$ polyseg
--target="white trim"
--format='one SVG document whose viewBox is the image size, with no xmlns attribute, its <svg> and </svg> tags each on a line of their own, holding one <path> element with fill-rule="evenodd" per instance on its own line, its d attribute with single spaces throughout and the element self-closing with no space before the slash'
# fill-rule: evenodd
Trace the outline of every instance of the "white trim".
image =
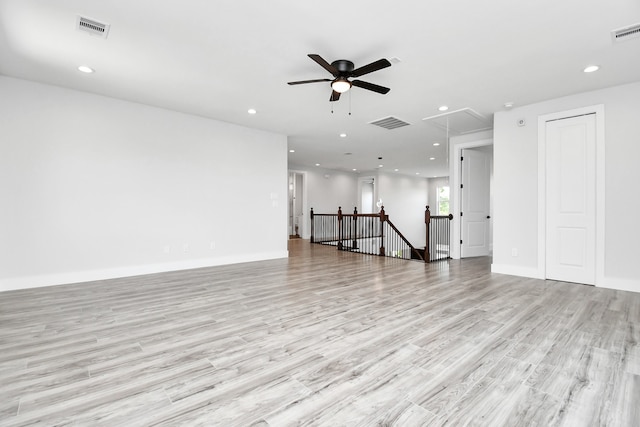
<svg viewBox="0 0 640 427">
<path fill-rule="evenodd" d="M 604 103 L 585 107 L 538 116 L 538 252 L 538 274 L 542 279 L 546 278 L 546 145 L 546 122 L 588 114 L 596 114 L 596 252 L 596 269 L 595 286 L 602 286 L 605 281 L 604 273 L 605 251 L 604 253 L 605 234 L 605 120 Z"/>
<path fill-rule="evenodd" d="M 174 271 L 241 263 L 284 258 L 288 258 L 288 250 L 222 257 L 208 259 L 198 259 L 159 264 L 154 264 L 107 269 L 34 276 L 0 279 L 0 292 L 12 290 L 25 289 L 102 280 L 167 272 Z"/>
<path fill-rule="evenodd" d="M 539 275 L 538 268 L 516 266 L 512 265 L 498 264 L 491 264 L 491 272 L 496 273 L 510 275 L 540 279 L 545 279 Z"/>
<path fill-rule="evenodd" d="M 308 197 L 307 184 L 308 180 L 307 171 L 291 169 L 288 169 L 287 179 L 289 179 L 289 174 L 294 173 L 301 174 L 303 181 L 302 190 L 302 194 L 303 202 L 302 200 L 303 217 L 301 238 L 306 239 L 310 239 L 310 217 L 308 203 Z M 287 240 L 290 230 L 287 224 Z M 288 207 L 290 201 L 287 199 Z M 287 190 L 288 188 L 288 182 L 287 184 Z M 288 190 L 286 194 L 289 194 Z M 289 211 L 287 214 L 289 215 Z"/>
<path fill-rule="evenodd" d="M 493 138 L 465 142 L 454 144 L 450 152 L 450 211 L 453 216 L 452 224 L 451 245 L 451 259 L 460 259 L 461 253 L 460 242 L 460 195 L 461 173 L 460 157 L 463 149 L 479 147 L 493 145 Z"/>
<path fill-rule="evenodd" d="M 598 286 L 604 288 L 613 289 L 622 291 L 639 292 L 640 294 L 640 281 L 636 280 L 617 278 L 612 278 L 604 278 L 602 282 L 600 282 Z"/>
</svg>

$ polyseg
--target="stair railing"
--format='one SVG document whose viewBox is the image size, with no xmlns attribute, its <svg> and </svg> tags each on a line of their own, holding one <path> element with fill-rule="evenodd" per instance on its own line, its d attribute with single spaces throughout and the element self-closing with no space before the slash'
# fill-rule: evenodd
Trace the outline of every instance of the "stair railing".
<svg viewBox="0 0 640 427">
<path fill-rule="evenodd" d="M 359 214 L 356 207 L 352 215 L 343 213 L 340 206 L 336 214 L 316 214 L 311 208 L 311 242 L 337 246 L 337 250 L 342 250 L 374 255 L 385 256 L 397 258 L 425 260 L 423 252 L 413 246 L 389 219 L 383 206 L 378 214 Z"/>
<path fill-rule="evenodd" d="M 441 260 L 450 258 L 450 225 L 453 218 L 453 214 L 445 215 L 431 215 L 428 205 L 426 208 L 425 213 L 426 239 L 427 245 L 425 248 L 424 258 L 426 262 Z"/>
</svg>

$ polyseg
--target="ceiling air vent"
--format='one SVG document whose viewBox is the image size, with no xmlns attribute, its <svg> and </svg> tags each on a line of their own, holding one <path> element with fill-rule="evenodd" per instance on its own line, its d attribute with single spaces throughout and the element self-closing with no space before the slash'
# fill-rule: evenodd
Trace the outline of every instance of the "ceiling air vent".
<svg viewBox="0 0 640 427">
<path fill-rule="evenodd" d="M 95 20 L 80 16 L 77 16 L 77 29 L 99 37 L 106 38 L 108 34 L 110 26 L 109 24 L 102 23 Z"/>
<path fill-rule="evenodd" d="M 612 38 L 614 42 L 618 42 L 625 41 L 631 39 L 640 37 L 640 23 L 634 25 L 611 31 Z"/>
<path fill-rule="evenodd" d="M 390 130 L 409 125 L 410 124 L 394 117 L 391 116 L 383 118 L 370 122 L 368 123 Z"/>
</svg>

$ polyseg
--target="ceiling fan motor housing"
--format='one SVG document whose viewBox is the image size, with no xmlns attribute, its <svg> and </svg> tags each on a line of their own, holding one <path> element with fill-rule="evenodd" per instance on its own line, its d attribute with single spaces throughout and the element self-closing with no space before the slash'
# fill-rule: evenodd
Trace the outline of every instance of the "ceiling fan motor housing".
<svg viewBox="0 0 640 427">
<path fill-rule="evenodd" d="M 333 62 L 332 61 L 331 65 L 338 70 L 340 74 L 346 74 L 351 73 L 354 69 L 354 63 L 348 60 L 337 60 Z"/>
</svg>

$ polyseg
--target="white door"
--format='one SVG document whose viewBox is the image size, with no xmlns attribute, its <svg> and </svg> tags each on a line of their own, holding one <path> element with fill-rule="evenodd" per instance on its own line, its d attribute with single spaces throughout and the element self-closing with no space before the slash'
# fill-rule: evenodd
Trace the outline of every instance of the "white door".
<svg viewBox="0 0 640 427">
<path fill-rule="evenodd" d="M 595 285 L 595 268 L 596 208 L 596 127 L 595 114 L 581 116 L 546 122 L 546 261 L 546 278 L 550 279 Z"/>
<path fill-rule="evenodd" d="M 483 151 L 465 148 L 462 152 L 462 170 L 461 207 L 461 258 L 489 255 L 490 194 L 490 153 Z"/>
</svg>

